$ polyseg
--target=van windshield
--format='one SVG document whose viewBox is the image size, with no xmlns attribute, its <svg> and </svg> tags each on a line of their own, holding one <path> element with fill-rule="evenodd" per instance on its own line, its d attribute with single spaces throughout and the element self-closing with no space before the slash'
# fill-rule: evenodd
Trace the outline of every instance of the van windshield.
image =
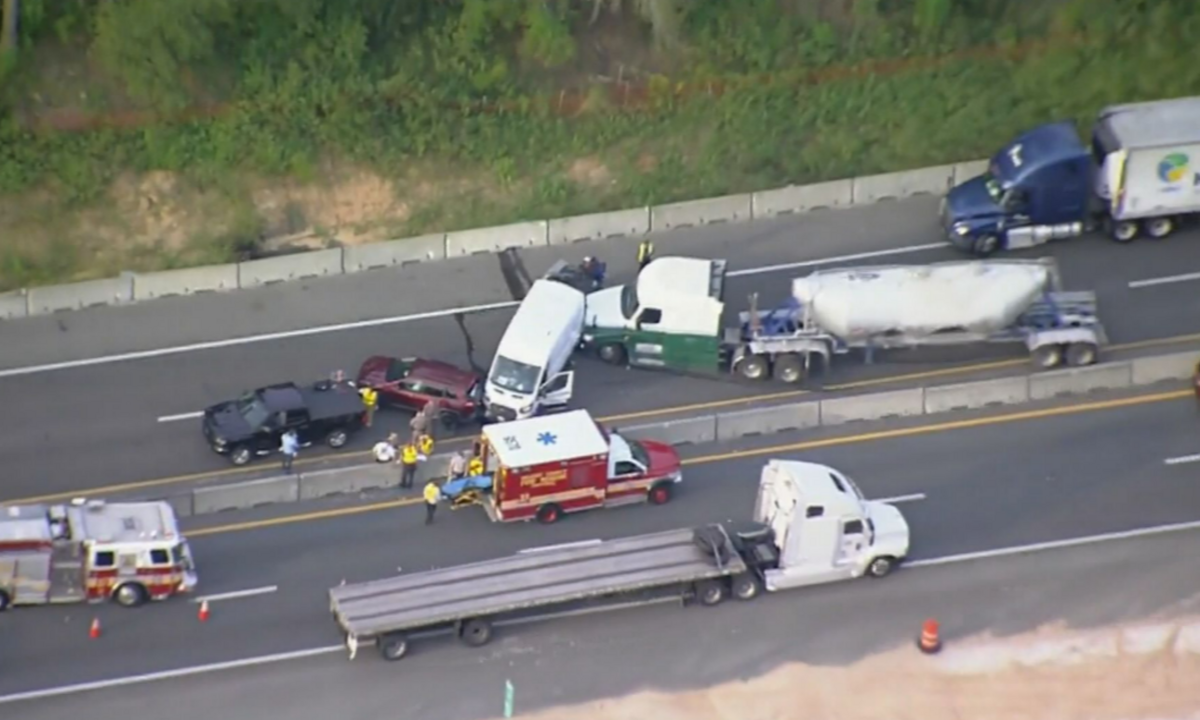
<svg viewBox="0 0 1200 720">
<path fill-rule="evenodd" d="M 631 283 L 623 286 L 621 296 L 621 312 L 626 319 L 632 319 L 638 308 L 638 297 L 635 284 Z"/>
<path fill-rule="evenodd" d="M 509 359 L 498 354 L 491 375 L 491 382 L 500 388 L 524 395 L 530 395 L 536 391 L 541 372 L 541 368 Z"/>
</svg>

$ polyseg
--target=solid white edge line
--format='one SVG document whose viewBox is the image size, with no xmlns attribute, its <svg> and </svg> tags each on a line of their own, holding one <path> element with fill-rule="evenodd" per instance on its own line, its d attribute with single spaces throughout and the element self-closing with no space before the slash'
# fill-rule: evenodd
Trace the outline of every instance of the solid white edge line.
<svg viewBox="0 0 1200 720">
<path fill-rule="evenodd" d="M 196 411 L 194 412 L 184 413 L 173 415 L 162 416 L 156 419 L 158 423 L 166 423 L 183 420 L 199 418 L 203 416 L 203 411 Z"/>
<path fill-rule="evenodd" d="M 1128 288 L 1133 289 L 1196 280 L 1200 280 L 1200 272 L 1133 281 L 1128 283 Z"/>
<path fill-rule="evenodd" d="M 80 693 L 94 690 L 107 689 L 162 680 L 205 674 L 219 671 L 264 665 L 346 651 L 346 647 L 340 644 L 331 646 L 267 655 L 209 664 L 90 682 L 0 696 L 0 704 Z"/>
<path fill-rule="evenodd" d="M 454 308 L 400 316 L 313 327 L 309 328 L 176 346 L 151 350 L 137 351 L 106 356 L 0 370 L 0 378 L 11 377 L 65 369 L 93 366 L 131 360 L 146 359 L 198 351 L 223 348 L 268 341 L 294 338 L 346 330 L 357 329 L 465 314 L 469 314 L 518 306 L 515 300 L 474 306 Z"/>
<path fill-rule="evenodd" d="M 147 359 L 191 352 L 224 348 L 261 342 L 295 338 L 340 331 L 358 329 L 466 314 L 470 314 L 515 307 L 519 305 L 519 301 L 504 301 L 473 306 L 468 306 L 383 318 L 327 325 L 301 329 L 189 344 L 150 350 L 136 351 L 104 356 L 0 370 L 0 378 L 4 378 L 134 360 Z M 727 272 L 727 278 L 773 272 L 783 270 L 916 252 L 947 246 L 949 243 L 935 243 L 887 250 L 873 251 L 817 260 L 752 268 Z"/>
<path fill-rule="evenodd" d="M 273 585 L 258 588 L 199 596 L 191 601 L 198 604 L 206 601 L 213 602 L 218 601 L 242 598 L 274 593 L 278 590 L 277 586 Z"/>
<path fill-rule="evenodd" d="M 900 255 L 920 252 L 952 246 L 949 242 L 939 242 L 886 250 L 871 251 L 829 258 L 780 264 L 732 271 L 726 272 L 726 277 L 739 277 L 823 265 L 894 255 Z"/>
<path fill-rule="evenodd" d="M 899 496 L 875 499 L 874 502 L 878 502 L 891 504 L 895 504 L 907 502 L 918 501 L 927 499 L 927 495 L 923 493 L 915 493 L 913 494 L 903 495 Z"/>
<path fill-rule="evenodd" d="M 592 539 L 588 540 L 571 542 L 547 546 L 541 546 L 519 550 L 517 554 L 525 554 L 543 552 L 562 549 L 573 548 L 589 547 L 601 544 L 602 540 L 598 539 Z"/>
<path fill-rule="evenodd" d="M 0 696 L 0 704 L 65 695 L 209 673 L 222 670 L 256 666 L 288 661 L 337 652 L 346 652 L 346 646 L 337 645 L 256 657 L 111 679 L 28 691 Z M 1200 529 L 1200 521 L 1178 523 L 1060 540 L 905 562 L 901 568 L 930 567 L 1101 543 L 1116 540 L 1132 539 Z"/>
<path fill-rule="evenodd" d="M 1190 463 L 1200 461 L 1200 453 L 1191 455 L 1168 458 L 1164 460 L 1164 465 L 1173 465 Z"/>
</svg>

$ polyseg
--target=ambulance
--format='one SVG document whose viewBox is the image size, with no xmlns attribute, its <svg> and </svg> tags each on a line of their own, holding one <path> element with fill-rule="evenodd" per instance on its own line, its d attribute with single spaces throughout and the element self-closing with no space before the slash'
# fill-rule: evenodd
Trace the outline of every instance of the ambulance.
<svg viewBox="0 0 1200 720">
<path fill-rule="evenodd" d="M 131 607 L 195 590 L 198 580 L 189 546 L 179 529 L 173 508 L 164 501 L 117 503 L 78 499 L 67 505 L 0 505 L 0 611 L 15 606 L 112 600 L 123 606 Z"/>
<path fill-rule="evenodd" d="M 675 485 L 682 481 L 680 457 L 671 445 L 661 442 L 631 439 L 601 427 L 585 409 L 485 426 L 474 452 L 483 462 L 484 474 L 446 483 L 441 492 L 455 507 L 481 503 L 492 520 L 501 522 L 534 519 L 547 524 L 556 522 L 563 514 L 598 508 L 646 502 L 659 505 L 669 502 Z"/>
</svg>

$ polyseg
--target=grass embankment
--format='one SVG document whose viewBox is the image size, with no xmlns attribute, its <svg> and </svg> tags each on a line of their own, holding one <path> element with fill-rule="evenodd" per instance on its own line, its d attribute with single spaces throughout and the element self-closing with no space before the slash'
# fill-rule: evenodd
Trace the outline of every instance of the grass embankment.
<svg viewBox="0 0 1200 720">
<path fill-rule="evenodd" d="M 340 67 L 338 53 L 312 54 L 288 86 L 276 84 L 238 95 L 211 112 L 191 113 L 192 120 L 87 130 L 31 132 L 38 118 L 0 124 L 0 208 L 0 289 L 231 260 L 262 248 L 262 238 L 283 235 L 307 246 L 373 240 L 739 192 L 984 157 L 1019 130 L 1051 119 L 1074 118 L 1084 124 L 1105 104 L 1196 93 L 1200 88 L 1200 66 L 1191 60 L 1191 38 L 1200 21 L 1187 3 L 1165 2 L 1148 12 L 1106 0 L 1070 3 L 1047 16 L 1049 38 L 960 23 L 961 42 L 929 42 L 923 54 L 894 39 L 848 49 L 802 24 L 768 34 L 770 17 L 736 28 L 693 28 L 692 45 L 707 53 L 708 64 L 635 83 L 610 83 L 571 93 L 512 84 L 499 93 L 501 101 L 390 92 L 387 83 L 337 82 L 337 77 L 362 78 L 360 65 Z M 803 31 L 805 54 L 783 57 L 788 34 Z"/>
</svg>

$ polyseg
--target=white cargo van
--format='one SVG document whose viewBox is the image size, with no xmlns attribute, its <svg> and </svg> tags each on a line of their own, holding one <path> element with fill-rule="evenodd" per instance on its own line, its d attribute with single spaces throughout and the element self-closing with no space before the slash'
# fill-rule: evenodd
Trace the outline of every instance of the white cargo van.
<svg viewBox="0 0 1200 720">
<path fill-rule="evenodd" d="M 580 341 L 584 322 L 585 294 L 565 284 L 549 280 L 539 280 L 534 282 L 505 331 L 493 360 L 486 383 L 485 398 L 489 420 L 506 421 L 531 417 L 541 409 L 565 406 L 572 398 L 574 372 L 565 369 Z"/>
</svg>

